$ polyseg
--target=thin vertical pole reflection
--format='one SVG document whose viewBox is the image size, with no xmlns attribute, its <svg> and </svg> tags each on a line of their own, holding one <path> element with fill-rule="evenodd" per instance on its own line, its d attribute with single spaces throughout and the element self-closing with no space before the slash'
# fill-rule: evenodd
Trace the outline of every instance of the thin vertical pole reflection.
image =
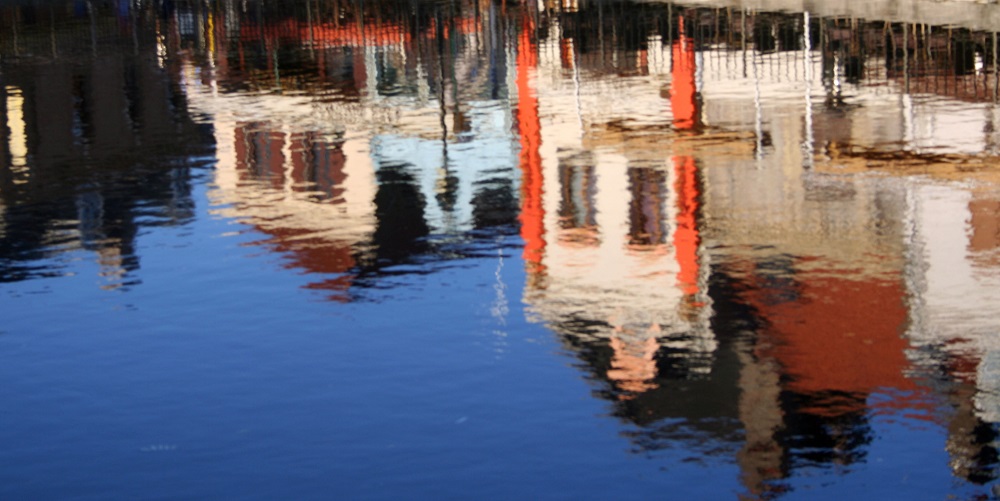
<svg viewBox="0 0 1000 501">
<path fill-rule="evenodd" d="M 741 48 L 743 63 L 743 72 L 742 77 L 747 78 L 747 39 L 746 35 L 747 29 L 746 9 L 741 9 Z"/>
<path fill-rule="evenodd" d="M 803 15 L 804 25 L 803 39 L 805 70 L 805 136 L 803 146 L 804 162 L 804 166 L 809 169 L 813 169 L 813 147 L 813 116 L 811 95 L 812 79 L 811 44 L 810 19 L 810 15 L 807 10 Z"/>
<path fill-rule="evenodd" d="M 91 47 L 92 53 L 95 57 L 97 54 L 97 36 L 96 15 L 94 11 L 94 7 L 92 2 L 89 0 L 86 3 L 86 7 L 88 15 L 91 39 Z"/>
<path fill-rule="evenodd" d="M 312 7 L 312 0 L 306 0 L 307 20 L 308 32 L 309 50 L 310 56 L 314 58 L 315 45 L 314 32 L 313 22 Z"/>
<path fill-rule="evenodd" d="M 755 138 L 756 140 L 755 157 L 758 169 L 763 158 L 763 138 L 762 115 L 761 95 L 760 86 L 760 81 L 757 58 L 756 54 L 751 54 L 751 58 L 754 82 L 754 107 L 755 111 L 754 124 Z"/>
<path fill-rule="evenodd" d="M 576 109 L 578 121 L 579 130 L 581 138 L 584 136 L 584 121 L 582 113 L 581 85 L 577 50 L 578 50 L 576 42 L 571 40 L 572 46 L 573 76 L 576 105 Z"/>
<path fill-rule="evenodd" d="M 910 89 L 909 62 L 909 27 L 908 23 L 903 23 L 903 64 L 904 86 L 904 93 L 909 95 Z"/>
<path fill-rule="evenodd" d="M 18 16 L 18 12 L 14 11 L 12 14 L 12 34 L 13 52 L 16 57 L 20 56 L 18 27 L 19 23 Z"/>
<path fill-rule="evenodd" d="M 519 163 L 523 178 L 520 221 L 521 225 L 521 235 L 525 245 L 523 255 L 530 277 L 540 277 L 544 271 L 543 259 L 545 247 L 544 234 L 543 182 L 540 151 L 541 135 L 537 96 L 532 84 L 532 76 L 537 66 L 537 59 L 531 39 L 534 28 L 534 21 L 525 15 L 518 41 L 516 65 L 517 69 L 517 78 L 516 83 L 518 96 L 517 115 L 521 147 Z"/>
<path fill-rule="evenodd" d="M 58 54 L 57 47 L 55 20 L 54 7 L 50 7 L 49 14 L 50 12 L 50 32 L 51 54 L 53 58 L 56 58 Z"/>
<path fill-rule="evenodd" d="M 992 32 L 992 51 L 993 83 L 993 102 L 997 103 L 1000 96 L 1000 66 L 998 66 L 998 36 L 997 32 Z"/>
<path fill-rule="evenodd" d="M 129 10 L 130 25 L 131 31 L 131 35 L 133 46 L 133 56 L 139 56 L 139 32 L 138 15 L 137 11 L 140 7 L 136 4 L 131 4 Z"/>
</svg>

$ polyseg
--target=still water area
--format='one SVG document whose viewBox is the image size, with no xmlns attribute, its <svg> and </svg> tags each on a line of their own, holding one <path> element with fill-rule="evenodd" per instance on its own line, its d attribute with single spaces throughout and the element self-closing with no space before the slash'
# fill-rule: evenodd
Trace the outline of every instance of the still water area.
<svg viewBox="0 0 1000 501">
<path fill-rule="evenodd" d="M 969 2 L 831 2 L 823 8 L 790 0 L 651 2 L 616 0 L 113 0 L 24 0 L 0 7 L 0 499 L 616 499 L 628 496 L 685 499 L 984 499 L 1000 495 L 1000 28 L 1000 5 Z"/>
</svg>

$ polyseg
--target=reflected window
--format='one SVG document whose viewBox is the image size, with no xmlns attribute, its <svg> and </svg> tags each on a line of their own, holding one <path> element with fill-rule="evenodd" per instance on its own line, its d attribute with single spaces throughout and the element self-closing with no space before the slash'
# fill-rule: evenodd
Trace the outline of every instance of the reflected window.
<svg viewBox="0 0 1000 501">
<path fill-rule="evenodd" d="M 579 243 L 596 244 L 599 239 L 599 231 L 596 220 L 597 211 L 595 203 L 595 198 L 597 190 L 597 178 L 594 165 L 588 154 L 561 161 L 559 169 L 560 195 L 559 220 L 562 231 L 560 236 L 561 240 Z"/>
<path fill-rule="evenodd" d="M 633 246 L 652 246 L 666 243 L 667 226 L 664 208 L 667 195 L 666 184 L 666 174 L 659 170 L 651 168 L 629 168 L 628 173 L 631 200 L 629 210 L 629 244 Z"/>
<path fill-rule="evenodd" d="M 270 179 L 273 187 L 281 187 L 284 175 L 284 159 L 285 133 L 270 130 L 266 124 L 260 123 L 238 124 L 235 130 L 235 144 L 237 169 L 245 179 Z"/>
<path fill-rule="evenodd" d="M 342 141 L 330 141 L 318 132 L 295 133 L 291 137 L 291 159 L 292 169 L 291 174 L 293 185 L 296 191 L 318 192 L 323 199 L 341 200 L 344 193 L 343 185 L 347 177 L 345 169 L 347 159 L 342 149 Z"/>
</svg>

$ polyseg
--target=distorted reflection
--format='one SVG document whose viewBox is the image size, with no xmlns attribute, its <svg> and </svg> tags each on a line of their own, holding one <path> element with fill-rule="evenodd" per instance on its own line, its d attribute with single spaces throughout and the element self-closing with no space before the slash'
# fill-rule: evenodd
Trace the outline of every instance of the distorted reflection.
<svg viewBox="0 0 1000 501">
<path fill-rule="evenodd" d="M 1000 290 L 1000 179 L 993 170 L 999 153 L 997 34 L 981 31 L 984 12 L 940 26 L 921 13 L 827 12 L 764 1 L 755 10 L 656 3 L 608 2 L 354 2 L 323 0 L 293 3 L 216 1 L 121 1 L 116 8 L 74 1 L 69 9 L 21 5 L 1 10 L 6 30 L 22 30 L 2 46 L 3 169 L 0 173 L 0 281 L 21 281 L 60 275 L 59 253 L 93 251 L 104 289 L 140 283 L 137 237 L 149 225 L 186 225 L 194 216 L 193 187 L 205 184 L 212 215 L 244 224 L 257 246 L 275 254 L 325 297 L 342 302 L 358 300 L 371 288 L 392 288 L 393 276 L 430 273 L 469 256 L 498 259 L 497 284 L 486 300 L 501 317 L 513 303 L 500 274 L 504 258 L 524 260 L 523 315 L 553 332 L 622 424 L 631 449 L 649 454 L 680 448 L 693 458 L 724 456 L 736 464 L 747 496 L 772 498 L 809 482 L 816 471 L 847 476 L 866 461 L 885 417 L 942 430 L 953 476 L 977 485 L 993 482 L 1000 472 L 1000 345 L 996 340 Z M 190 171 L 211 162 L 210 181 L 196 181 Z M 49 19 L 73 26 L 57 33 Z"/>
<path fill-rule="evenodd" d="M 140 258 L 134 246 L 141 225 L 181 225 L 194 216 L 190 187 L 191 169 L 205 165 L 205 157 L 211 150 L 211 135 L 205 127 L 194 122 L 187 108 L 183 91 L 176 85 L 178 66 L 159 66 L 147 56 L 155 49 L 146 44 L 136 46 L 134 51 L 104 50 L 71 65 L 56 56 L 72 57 L 78 48 L 65 39 L 73 34 L 41 38 L 39 18 L 43 10 L 46 20 L 74 18 L 69 12 L 29 7 L 5 8 L 4 20 L 18 20 L 24 32 L 4 46 L 2 100 L 5 125 L 2 138 L 4 166 L 0 174 L 0 281 L 16 281 L 64 274 L 58 257 L 64 252 L 85 249 L 93 252 L 100 269 L 98 282 L 102 288 L 115 289 L 137 283 Z M 102 23 L 102 32 L 114 27 Z"/>
</svg>

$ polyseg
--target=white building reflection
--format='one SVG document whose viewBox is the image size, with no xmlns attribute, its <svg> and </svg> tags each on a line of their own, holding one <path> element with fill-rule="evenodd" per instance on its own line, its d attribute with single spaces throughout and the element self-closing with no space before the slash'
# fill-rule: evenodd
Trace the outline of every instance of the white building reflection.
<svg viewBox="0 0 1000 501">
<path fill-rule="evenodd" d="M 277 62 L 266 73 L 250 76 L 254 85 L 277 85 L 271 95 L 219 91 L 232 84 L 240 85 L 248 69 L 232 67 L 233 55 L 219 46 L 209 69 L 188 61 L 185 82 L 193 107 L 212 118 L 218 146 L 218 163 L 212 196 L 219 215 L 248 223 L 270 236 L 265 244 L 290 257 L 289 266 L 330 278 L 310 286 L 334 291 L 331 297 L 345 299 L 353 277 L 368 261 L 379 261 L 379 251 L 396 252 L 378 236 L 398 232 L 380 211 L 379 197 L 391 205 L 398 194 L 380 194 L 380 187 L 402 183 L 408 200 L 395 211 L 413 211 L 414 224 L 399 223 L 416 239 L 432 234 L 455 235 L 475 229 L 480 224 L 476 198 L 498 173 L 513 187 L 517 182 L 512 169 L 513 116 L 505 92 L 502 100 L 468 92 L 488 85 L 504 87 L 511 72 L 502 54 L 489 64 L 473 51 L 485 43 L 477 38 L 488 34 L 490 19 L 458 20 L 448 28 L 459 35 L 464 49 L 448 60 L 424 50 L 441 42 L 433 24 L 414 36 L 401 24 L 388 23 L 367 31 L 331 24 L 262 26 L 215 19 L 213 14 L 206 22 L 221 40 L 235 24 L 242 37 L 262 37 L 269 44 L 311 42 L 320 73 L 330 71 L 323 83 L 315 87 L 291 77 L 283 82 Z"/>
</svg>

